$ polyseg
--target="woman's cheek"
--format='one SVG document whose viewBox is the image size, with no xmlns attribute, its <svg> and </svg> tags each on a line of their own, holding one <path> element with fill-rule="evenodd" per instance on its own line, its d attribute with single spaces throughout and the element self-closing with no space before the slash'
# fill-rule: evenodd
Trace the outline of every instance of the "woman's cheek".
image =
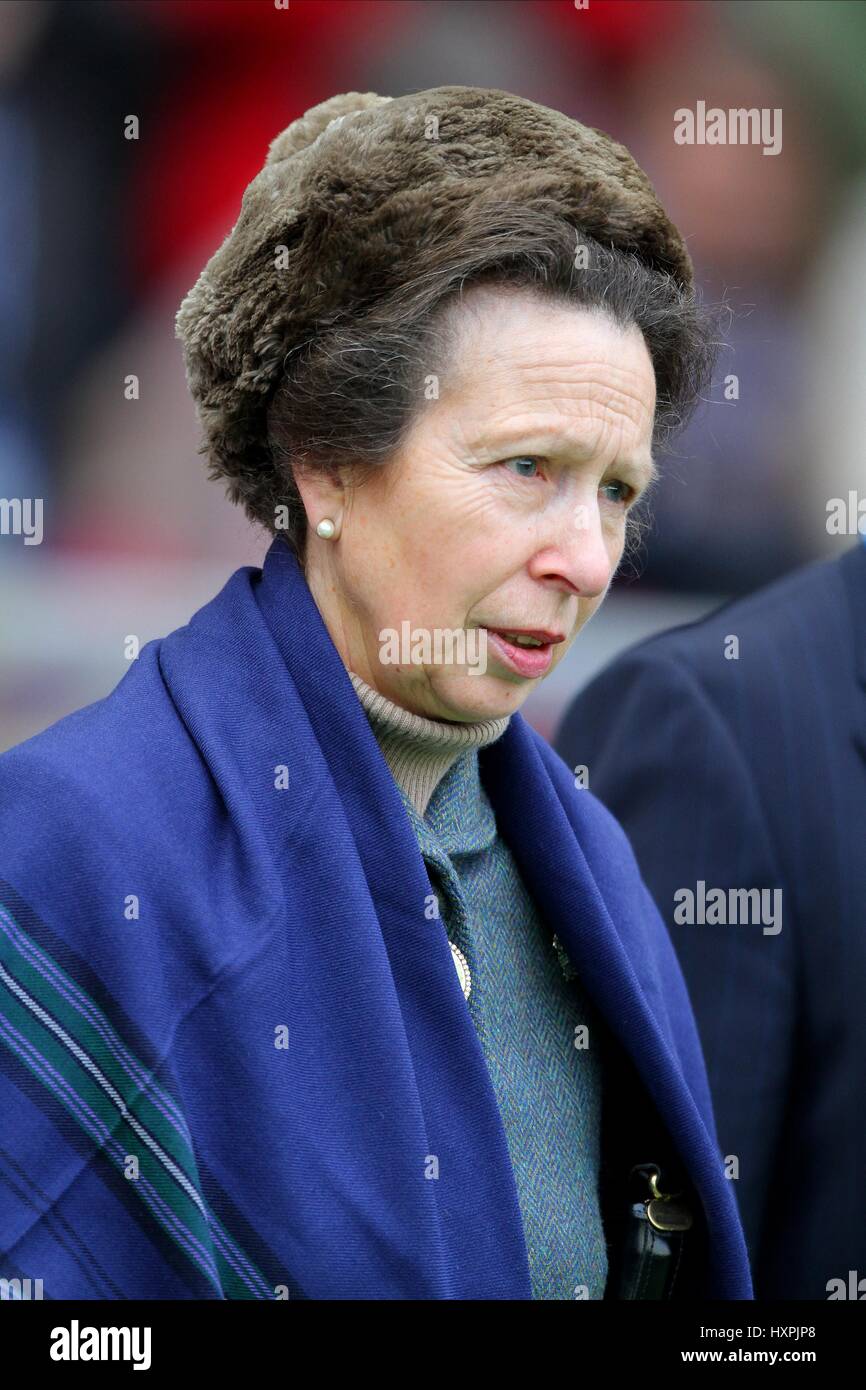
<svg viewBox="0 0 866 1390">
<path fill-rule="evenodd" d="M 625 546 L 626 532 L 626 512 L 620 509 L 617 515 L 606 519 L 604 532 L 608 549 L 612 562 L 618 564 Z"/>
</svg>

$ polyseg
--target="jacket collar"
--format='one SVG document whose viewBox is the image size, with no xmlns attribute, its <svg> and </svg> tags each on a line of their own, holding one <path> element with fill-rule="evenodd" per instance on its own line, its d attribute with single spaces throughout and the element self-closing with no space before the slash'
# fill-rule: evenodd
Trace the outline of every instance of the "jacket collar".
<svg viewBox="0 0 866 1390">
<path fill-rule="evenodd" d="M 476 750 L 470 750 L 461 754 L 437 787 L 428 805 L 424 820 L 433 830 L 440 845 L 447 855 L 482 852 L 494 844 L 498 833 L 495 814 L 482 785 L 479 766 L 480 753 Z"/>
</svg>

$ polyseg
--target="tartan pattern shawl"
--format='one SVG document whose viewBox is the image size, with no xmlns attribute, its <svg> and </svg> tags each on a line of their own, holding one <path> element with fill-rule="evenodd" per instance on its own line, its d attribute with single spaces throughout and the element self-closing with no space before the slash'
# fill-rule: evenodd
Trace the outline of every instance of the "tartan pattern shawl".
<svg viewBox="0 0 866 1390">
<path fill-rule="evenodd" d="M 277 539 L 260 569 L 243 567 L 186 626 L 146 647 L 111 695 L 0 756 L 0 1278 L 41 1278 L 47 1298 L 530 1298 L 531 1285 L 516 1189 L 496 1098 L 444 936 L 432 940 L 424 910 L 430 887 L 418 844 L 381 751 L 292 552 Z M 674 951 L 617 824 L 519 714 L 478 760 L 486 792 L 533 900 L 574 964 L 636 1078 L 635 1094 L 661 1123 L 696 1199 L 699 1227 L 690 1296 L 750 1298 L 751 1286 L 735 1198 L 721 1166 L 700 1043 Z M 621 1092 L 618 1102 L 634 1162 L 645 1160 L 638 1123 Z"/>
</svg>

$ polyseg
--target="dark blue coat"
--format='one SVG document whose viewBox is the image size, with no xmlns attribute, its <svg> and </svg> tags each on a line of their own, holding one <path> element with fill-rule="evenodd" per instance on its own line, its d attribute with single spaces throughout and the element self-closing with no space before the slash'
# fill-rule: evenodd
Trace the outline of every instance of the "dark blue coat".
<svg viewBox="0 0 866 1390">
<path fill-rule="evenodd" d="M 644 642 L 618 659 L 572 703 L 554 741 L 569 765 L 588 764 L 590 785 L 627 829 L 643 874 L 669 927 L 688 984 L 704 1045 L 722 1149 L 740 1158 L 737 1192 L 752 1259 L 756 1297 L 826 1299 L 828 1280 L 866 1274 L 866 638 L 866 549 L 859 544 L 838 561 L 809 567 L 703 620 Z M 782 928 L 776 935 L 750 924 L 676 923 L 674 894 L 701 881 L 709 888 L 781 888 Z M 738 660 L 724 658 L 726 640 L 739 638 Z"/>
<path fill-rule="evenodd" d="M 42 1277 L 49 1297 L 217 1297 L 530 1298 L 530 1276 L 516 1189 L 494 1091 L 443 931 L 424 914 L 431 884 L 396 786 L 294 556 L 277 540 L 263 569 L 240 569 L 186 627 L 147 645 L 113 694 L 0 757 L 0 1224 L 1 1274 Z M 731 1184 L 724 1178 L 694 1020 L 669 938 L 616 823 L 517 714 L 503 737 L 480 755 L 485 787 L 530 890 L 583 977 L 622 1052 L 607 1089 L 603 1150 L 606 1211 L 621 1208 L 626 1165 L 663 1158 L 681 1169 L 698 1218 L 680 1297 L 750 1298 L 750 1276 Z"/>
</svg>

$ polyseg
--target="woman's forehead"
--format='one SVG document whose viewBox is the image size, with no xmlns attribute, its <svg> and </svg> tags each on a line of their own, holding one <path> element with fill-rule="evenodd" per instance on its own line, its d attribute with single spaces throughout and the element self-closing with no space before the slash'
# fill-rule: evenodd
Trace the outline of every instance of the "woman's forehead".
<svg viewBox="0 0 866 1390">
<path fill-rule="evenodd" d="M 434 414 L 458 411 L 468 430 L 481 431 L 486 438 L 500 432 L 502 443 L 529 447 L 528 435 L 561 435 L 566 421 L 572 421 L 581 436 L 599 415 L 619 420 L 625 433 L 639 435 L 652 429 L 657 384 L 652 360 L 639 329 L 623 330 L 611 321 L 579 315 L 573 320 L 554 320 L 542 326 L 543 332 L 525 331 L 526 323 L 517 319 L 513 335 L 499 332 L 464 340 L 458 353 L 450 360 Z"/>
</svg>

